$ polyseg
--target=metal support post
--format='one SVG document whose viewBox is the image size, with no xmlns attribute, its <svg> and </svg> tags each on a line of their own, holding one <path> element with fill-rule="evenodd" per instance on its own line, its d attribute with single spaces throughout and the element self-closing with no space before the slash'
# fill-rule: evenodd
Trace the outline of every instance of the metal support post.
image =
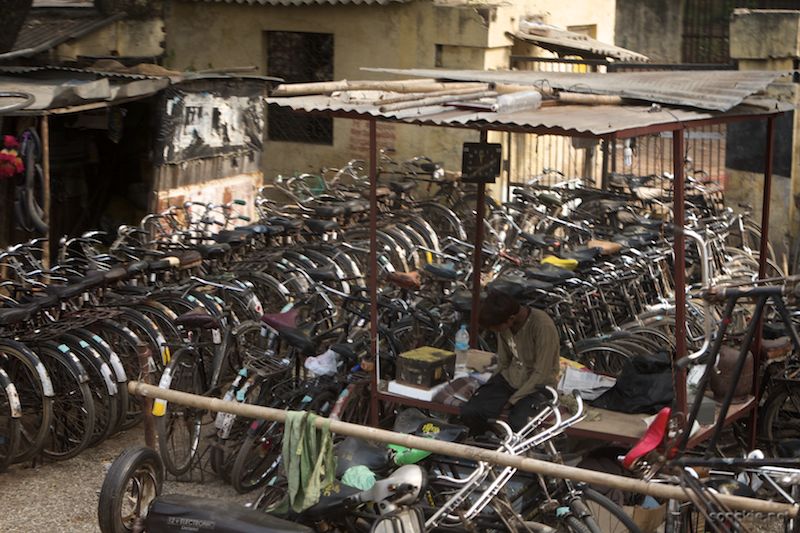
<svg viewBox="0 0 800 533">
<path fill-rule="evenodd" d="M 673 194 L 674 200 L 673 213 L 674 241 L 674 272 L 675 294 L 675 324 L 676 350 L 673 363 L 673 372 L 674 386 L 677 409 L 683 413 L 687 412 L 686 370 L 678 368 L 675 362 L 681 359 L 687 354 L 686 337 L 686 293 L 685 270 L 685 237 L 683 232 L 685 211 L 684 198 L 685 194 L 684 139 L 684 129 L 674 130 L 672 139 L 673 157 L 674 189 Z"/>
</svg>

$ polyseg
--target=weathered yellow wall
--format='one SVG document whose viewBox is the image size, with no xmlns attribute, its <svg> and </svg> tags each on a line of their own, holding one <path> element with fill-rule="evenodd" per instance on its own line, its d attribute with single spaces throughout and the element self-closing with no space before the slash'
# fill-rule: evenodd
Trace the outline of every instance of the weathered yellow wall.
<svg viewBox="0 0 800 533">
<path fill-rule="evenodd" d="M 363 72 L 360 67 L 430 68 L 435 66 L 436 45 L 442 45 L 441 64 L 444 68 L 483 69 L 507 68 L 513 43 L 506 33 L 516 30 L 523 16 L 541 15 L 546 22 L 562 25 L 597 24 L 597 37 L 613 43 L 614 19 L 614 0 L 579 0 L 575 1 L 527 0 L 500 5 L 474 4 L 438 4 L 422 1 L 382 6 L 354 5 L 270 6 L 178 1 L 172 3 L 167 18 L 167 66 L 176 69 L 198 70 L 253 65 L 259 73 L 267 73 L 264 31 L 300 31 L 334 34 L 334 79 L 383 79 L 386 75 Z M 366 122 L 346 119 L 335 119 L 333 146 L 266 141 L 263 163 L 266 180 L 279 173 L 318 171 L 321 166 L 337 166 L 352 158 L 367 157 L 368 127 Z M 477 139 L 478 132 L 415 126 L 380 124 L 378 128 L 378 145 L 396 147 L 398 159 L 424 154 L 445 163 L 447 168 L 460 169 L 461 142 Z"/>
<path fill-rule="evenodd" d="M 60 61 L 69 60 L 76 60 L 79 55 L 92 56 L 108 56 L 112 55 L 138 57 L 160 57 L 164 52 L 164 20 L 158 19 L 141 20 L 129 19 L 118 21 L 76 40 L 65 43 L 57 47 L 55 54 Z"/>
</svg>

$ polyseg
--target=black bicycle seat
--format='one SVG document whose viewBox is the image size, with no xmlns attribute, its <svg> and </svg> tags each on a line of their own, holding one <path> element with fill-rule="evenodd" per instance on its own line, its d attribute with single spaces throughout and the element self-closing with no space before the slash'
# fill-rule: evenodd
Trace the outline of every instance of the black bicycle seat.
<svg viewBox="0 0 800 533">
<path fill-rule="evenodd" d="M 57 297 L 62 300 L 70 299 L 81 295 L 86 289 L 80 284 L 75 284 L 71 285 L 51 286 L 47 286 L 46 292 Z"/>
<path fill-rule="evenodd" d="M 353 437 L 348 437 L 336 445 L 334 452 L 337 460 L 336 471 L 336 477 L 340 479 L 348 469 L 354 466 L 364 466 L 376 473 L 387 470 L 391 463 L 390 453 L 388 448 L 384 445 L 376 445 L 364 440 Z"/>
<path fill-rule="evenodd" d="M 339 225 L 336 221 L 332 220 L 309 219 L 305 221 L 305 225 L 310 232 L 314 234 L 319 235 L 339 229 Z"/>
<path fill-rule="evenodd" d="M 106 283 L 111 284 L 127 279 L 129 275 L 126 268 L 120 267 L 115 267 L 103 273 L 104 277 Z"/>
<path fill-rule="evenodd" d="M 500 292 L 517 299 L 527 299 L 534 298 L 538 295 L 537 291 L 542 290 L 548 290 L 552 288 L 552 284 L 534 279 L 526 279 L 518 278 L 514 279 L 506 278 L 502 278 L 491 282 L 487 286 L 488 289 Z"/>
<path fill-rule="evenodd" d="M 398 194 L 402 194 L 407 193 L 416 188 L 417 183 L 413 181 L 398 181 L 394 182 L 390 182 L 389 187 L 394 193 Z"/>
<path fill-rule="evenodd" d="M 546 264 L 538 267 L 529 268 L 525 270 L 525 275 L 529 277 L 555 285 L 562 283 L 567 280 L 575 277 L 571 271 Z"/>
<path fill-rule="evenodd" d="M 344 214 L 348 216 L 354 214 L 365 212 L 369 209 L 369 202 L 362 200 L 351 200 L 340 203 L 340 204 L 344 209 Z"/>
<path fill-rule="evenodd" d="M 417 409 L 412 408 L 403 410 L 397 415 L 394 427 L 394 431 L 449 442 L 456 442 L 461 440 L 468 434 L 468 428 L 462 425 L 450 424 L 438 419 L 429 417 Z"/>
<path fill-rule="evenodd" d="M 149 268 L 149 262 L 144 260 L 140 261 L 136 261 L 128 264 L 126 267 L 128 274 L 132 276 L 142 274 L 147 272 Z"/>
<path fill-rule="evenodd" d="M 245 232 L 241 232 L 236 230 L 222 230 L 214 236 L 214 240 L 218 243 L 223 244 L 227 244 L 230 246 L 242 245 L 250 241 L 251 235 Z"/>
<path fill-rule="evenodd" d="M 202 265 L 203 257 L 199 251 L 195 250 L 187 250 L 176 255 L 180 262 L 179 268 L 182 270 L 198 267 Z"/>
<path fill-rule="evenodd" d="M 302 355 L 309 356 L 313 356 L 317 355 L 317 345 L 312 338 L 299 328 L 293 328 L 281 327 L 276 329 L 277 332 L 280 338 L 299 351 Z"/>
<path fill-rule="evenodd" d="M 584 248 L 570 251 L 561 255 L 562 258 L 567 259 L 573 259 L 579 262 L 581 266 L 594 263 L 599 256 L 601 255 L 602 249 L 598 247 L 591 248 Z"/>
<path fill-rule="evenodd" d="M 300 219 L 291 219 L 286 217 L 278 216 L 271 217 L 266 221 L 271 225 L 276 225 L 280 226 L 284 228 L 284 232 L 289 232 L 298 231 L 302 228 L 304 220 Z"/>
<path fill-rule="evenodd" d="M 223 258 L 227 252 L 231 250 L 230 246 L 225 243 L 217 243 L 219 244 L 205 245 L 198 245 L 197 250 L 203 258 L 212 260 L 219 259 Z"/>
<path fill-rule="evenodd" d="M 318 282 L 325 281 L 338 281 L 339 279 L 338 275 L 334 269 L 330 268 L 323 268 L 321 269 L 305 269 L 306 274 L 313 280 Z"/>
<path fill-rule="evenodd" d="M 31 306 L 19 306 L 21 307 L 9 308 L 0 308 L 0 326 L 8 326 L 29 320 L 33 314 L 35 308 Z"/>
<path fill-rule="evenodd" d="M 455 310 L 463 314 L 467 313 L 471 313 L 472 307 L 472 295 L 471 291 L 465 290 L 458 290 L 449 298 Z"/>
<path fill-rule="evenodd" d="M 357 361 L 358 355 L 353 348 L 353 344 L 349 343 L 337 343 L 330 346 L 330 349 L 343 358 L 354 363 Z"/>
<path fill-rule="evenodd" d="M 627 248 L 641 249 L 652 245 L 653 241 L 654 240 L 643 234 L 635 235 L 617 234 L 611 237 L 613 241 L 618 243 Z"/>
<path fill-rule="evenodd" d="M 218 319 L 210 314 L 204 308 L 196 308 L 178 316 L 175 322 L 178 325 L 190 329 L 212 329 L 219 328 L 219 323 Z"/>
<path fill-rule="evenodd" d="M 321 218 L 328 218 L 328 219 L 337 217 L 345 213 L 344 207 L 337 205 L 331 205 L 328 204 L 324 205 L 319 205 L 311 206 L 317 216 Z"/>
<path fill-rule="evenodd" d="M 454 281 L 458 279 L 459 275 L 459 271 L 456 269 L 454 264 L 450 263 L 438 264 L 428 263 L 423 266 L 423 270 L 434 277 L 450 281 Z"/>
<path fill-rule="evenodd" d="M 170 494 L 157 497 L 149 507 L 145 521 L 145 530 L 150 531 L 169 531 L 187 528 L 196 528 L 198 524 L 213 524 L 214 531 L 227 532 L 314 533 L 312 529 L 271 515 L 257 510 L 230 504 L 230 502 L 187 495 Z"/>
<path fill-rule="evenodd" d="M 168 257 L 164 257 L 166 258 L 151 260 L 149 263 L 149 272 L 162 272 L 167 271 L 172 269 L 175 264 L 174 258 Z"/>
</svg>

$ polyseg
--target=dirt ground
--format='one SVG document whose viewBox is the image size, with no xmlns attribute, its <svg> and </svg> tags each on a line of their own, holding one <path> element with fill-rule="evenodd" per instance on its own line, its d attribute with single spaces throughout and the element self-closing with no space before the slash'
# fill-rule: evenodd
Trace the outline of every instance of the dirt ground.
<svg viewBox="0 0 800 533">
<path fill-rule="evenodd" d="M 94 448 L 85 451 L 77 457 L 67 461 L 47 464 L 35 467 L 15 465 L 7 472 L 0 474 L 0 530 L 4 533 L 46 533 L 98 532 L 97 517 L 98 494 L 106 471 L 110 464 L 126 447 L 140 445 L 144 442 L 141 426 L 116 435 Z M 216 479 L 207 478 L 205 483 L 166 482 L 164 492 L 221 498 L 242 504 L 252 500 L 256 495 L 239 495 L 229 486 Z"/>
</svg>

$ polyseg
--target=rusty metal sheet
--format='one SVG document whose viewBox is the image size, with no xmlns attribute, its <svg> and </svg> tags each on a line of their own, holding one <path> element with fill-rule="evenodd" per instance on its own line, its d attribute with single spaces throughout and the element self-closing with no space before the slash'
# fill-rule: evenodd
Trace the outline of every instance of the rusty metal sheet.
<svg viewBox="0 0 800 533">
<path fill-rule="evenodd" d="M 565 54 L 580 55 L 585 58 L 589 55 L 603 59 L 611 58 L 617 60 L 631 62 L 646 62 L 650 59 L 642 54 L 594 39 L 585 35 L 565 30 L 550 29 L 548 35 L 543 35 L 521 31 L 515 32 L 514 37 L 519 40 L 534 44 L 540 47 L 563 55 Z"/>
<path fill-rule="evenodd" d="M 673 71 L 604 73 L 570 73 L 548 72 L 426 69 L 396 69 L 366 68 L 362 70 L 416 77 L 434 78 L 444 80 L 516 84 L 557 89 L 589 94 L 617 95 L 632 99 L 708 110 L 727 111 L 740 104 L 748 97 L 763 92 L 770 83 L 789 73 L 777 71 Z"/>
<path fill-rule="evenodd" d="M 16 53 L 17 57 L 31 56 L 56 46 L 71 39 L 77 38 L 109 25 L 115 21 L 124 18 L 124 14 L 104 15 L 91 8 L 87 9 L 70 7 L 69 9 L 59 9 L 37 8 L 31 10 L 18 34 L 17 38 L 12 48 L 8 53 Z"/>
<path fill-rule="evenodd" d="M 779 105 L 770 111 L 750 106 L 740 106 L 726 113 L 674 108 L 655 108 L 641 105 L 619 106 L 590 106 L 570 105 L 546 107 L 534 110 L 505 113 L 488 112 L 442 105 L 419 107 L 395 112 L 381 112 L 379 106 L 366 103 L 348 102 L 336 96 L 312 95 L 293 97 L 272 97 L 267 99 L 267 103 L 290 108 L 295 111 L 339 113 L 358 118 L 374 117 L 383 120 L 429 125 L 499 129 L 509 129 L 542 133 L 602 136 L 622 131 L 654 126 L 679 125 L 685 122 L 731 116 L 751 115 L 755 116 L 787 110 L 789 106 Z"/>
</svg>

